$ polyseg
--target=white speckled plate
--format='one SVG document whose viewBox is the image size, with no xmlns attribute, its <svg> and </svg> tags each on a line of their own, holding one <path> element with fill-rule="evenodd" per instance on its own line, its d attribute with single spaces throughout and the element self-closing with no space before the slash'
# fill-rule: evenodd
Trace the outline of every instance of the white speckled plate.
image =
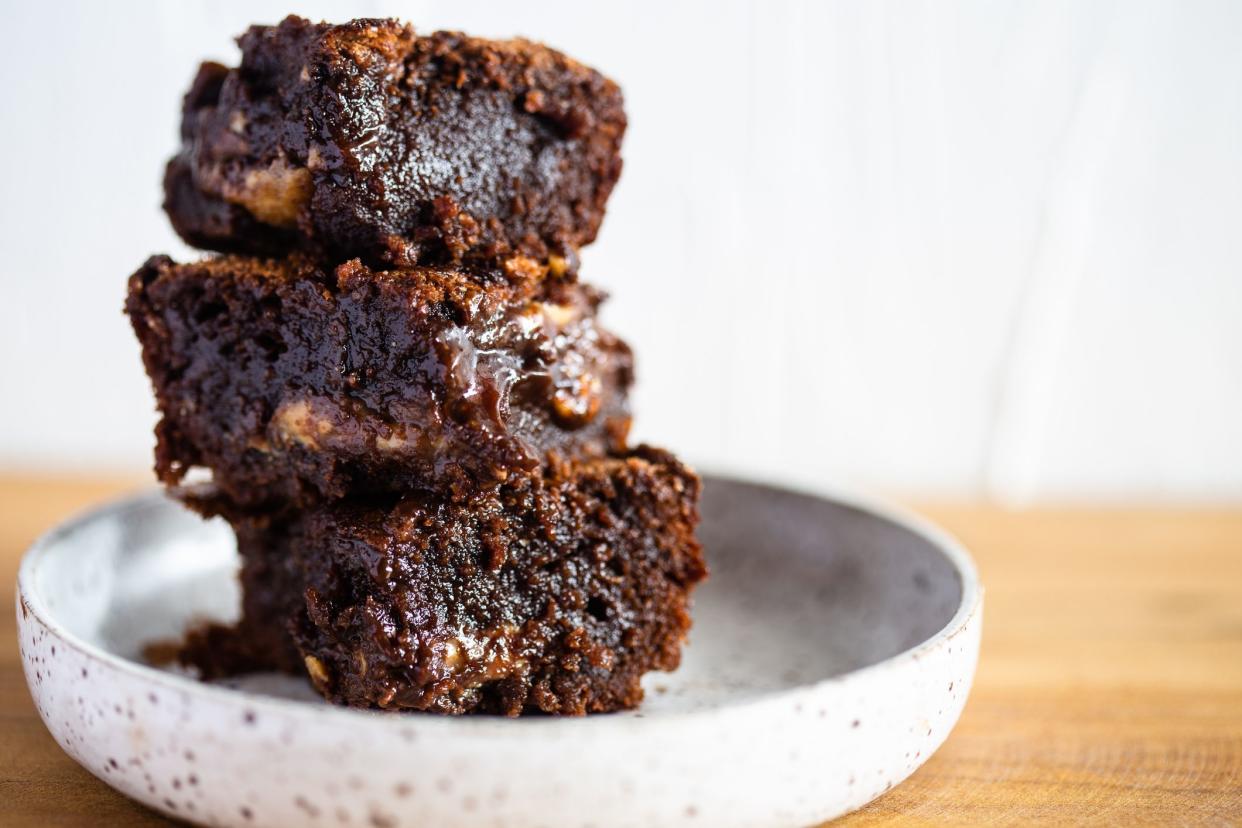
<svg viewBox="0 0 1242 828">
<path fill-rule="evenodd" d="M 967 553 L 935 528 L 891 510 L 710 477 L 705 488 L 703 529 L 713 577 L 696 593 L 695 626 L 679 671 L 647 677 L 648 699 L 637 712 L 576 719 L 444 718 L 426 715 L 369 713 L 326 706 L 294 678 L 258 677 L 238 687 L 209 686 L 141 663 L 143 644 L 174 639 L 193 621 L 236 613 L 235 554 L 226 526 L 203 522 L 156 493 L 123 501 L 70 522 L 34 544 L 20 570 L 18 608 L 20 643 L 30 690 L 49 731 L 72 757 L 115 789 L 172 816 L 209 825 L 496 826 L 810 825 L 859 807 L 905 779 L 943 742 L 959 716 L 975 670 L 981 623 L 981 590 Z"/>
</svg>

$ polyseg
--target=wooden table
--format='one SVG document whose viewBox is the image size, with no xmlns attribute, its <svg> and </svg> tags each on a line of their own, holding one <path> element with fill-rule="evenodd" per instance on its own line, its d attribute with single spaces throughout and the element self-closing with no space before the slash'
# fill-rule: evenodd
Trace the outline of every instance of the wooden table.
<svg viewBox="0 0 1242 828">
<path fill-rule="evenodd" d="M 842 824 L 1021 824 L 1042 822 L 1242 824 L 1242 507 L 1228 510 L 1050 509 L 1016 512 L 978 506 L 934 505 L 921 510 L 960 536 L 976 556 L 987 591 L 982 657 L 976 685 L 962 719 L 946 745 L 912 778 Z M 12 610 L 0 613 L 0 826 L 163 825 L 165 821 L 123 798 L 82 770 L 59 750 L 36 716 L 20 670 Z M 0 601 L 11 609 L 18 556 L 36 534 L 77 509 L 143 483 L 139 481 L 77 481 L 0 477 Z"/>
</svg>

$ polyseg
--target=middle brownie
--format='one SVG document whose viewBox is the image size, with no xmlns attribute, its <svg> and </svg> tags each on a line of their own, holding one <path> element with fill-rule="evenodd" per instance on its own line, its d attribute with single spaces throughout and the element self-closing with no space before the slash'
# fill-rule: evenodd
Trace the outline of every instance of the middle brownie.
<svg viewBox="0 0 1242 828">
<path fill-rule="evenodd" d="M 300 256 L 273 260 L 223 255 L 185 266 L 162 256 L 150 259 L 130 280 L 126 308 L 140 342 L 162 416 L 157 428 L 156 471 L 164 482 L 176 485 L 191 467 L 206 467 L 229 506 L 246 510 L 305 506 L 345 495 L 432 489 L 451 495 L 505 479 L 513 470 L 530 470 L 551 459 L 600 456 L 624 448 L 630 420 L 626 392 L 632 381 L 632 355 L 627 345 L 595 323 L 602 294 L 585 285 L 550 278 L 536 267 L 493 283 L 462 273 L 422 268 L 375 272 L 354 260 L 331 270 Z"/>
</svg>

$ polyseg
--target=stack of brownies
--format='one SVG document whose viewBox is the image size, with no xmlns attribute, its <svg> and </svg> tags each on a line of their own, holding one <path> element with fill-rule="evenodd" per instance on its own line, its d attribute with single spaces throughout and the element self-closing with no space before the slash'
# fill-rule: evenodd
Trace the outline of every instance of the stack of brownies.
<svg viewBox="0 0 1242 828">
<path fill-rule="evenodd" d="M 241 66 L 203 65 L 185 100 L 181 151 L 166 168 L 166 210 L 182 238 L 220 253 L 190 265 L 155 256 L 130 278 L 127 307 L 163 417 L 157 427 L 156 473 L 177 495 L 203 514 L 224 516 L 235 529 L 242 560 L 243 609 L 237 626 L 198 630 L 181 655 L 207 677 L 266 668 L 306 673 L 325 698 L 348 705 L 456 713 L 583 713 L 630 708 L 642 700 L 641 675 L 676 667 L 689 625 L 689 592 L 706 572 L 695 533 L 699 481 L 664 450 L 627 446 L 632 357 L 626 344 L 597 324 L 602 293 L 577 280 L 577 248 L 593 241 L 621 166 L 619 149 L 626 122 L 619 88 L 600 74 L 544 46 L 524 41 L 493 42 L 445 32 L 424 36 L 386 19 L 327 26 L 291 17 L 275 27 L 254 27 L 240 38 Z M 187 486 L 182 477 L 193 467 L 211 471 L 211 485 Z"/>
</svg>

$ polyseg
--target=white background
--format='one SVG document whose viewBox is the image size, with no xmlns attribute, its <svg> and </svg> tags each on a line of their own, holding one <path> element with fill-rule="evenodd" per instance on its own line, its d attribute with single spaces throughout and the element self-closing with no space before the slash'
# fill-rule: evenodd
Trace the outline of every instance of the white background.
<svg viewBox="0 0 1242 828">
<path fill-rule="evenodd" d="M 671 446 L 701 466 L 912 493 L 1010 499 L 1242 499 L 1242 4 L 1225 2 L 677 3 L 353 2 L 5 3 L 0 59 L 0 246 L 4 253 L 0 304 L 0 468 L 64 471 L 143 468 L 149 460 L 152 401 L 121 306 L 126 276 L 151 252 L 188 256 L 159 210 L 162 164 L 175 148 L 179 100 L 202 57 L 236 61 L 231 38 L 251 22 L 275 22 L 293 5 L 310 18 L 397 15 L 424 29 L 451 27 L 489 36 L 527 35 L 559 47 L 619 80 L 628 98 L 626 167 L 598 244 L 584 252 L 584 275 L 614 292 L 605 317 L 638 351 L 637 435 Z"/>
</svg>

